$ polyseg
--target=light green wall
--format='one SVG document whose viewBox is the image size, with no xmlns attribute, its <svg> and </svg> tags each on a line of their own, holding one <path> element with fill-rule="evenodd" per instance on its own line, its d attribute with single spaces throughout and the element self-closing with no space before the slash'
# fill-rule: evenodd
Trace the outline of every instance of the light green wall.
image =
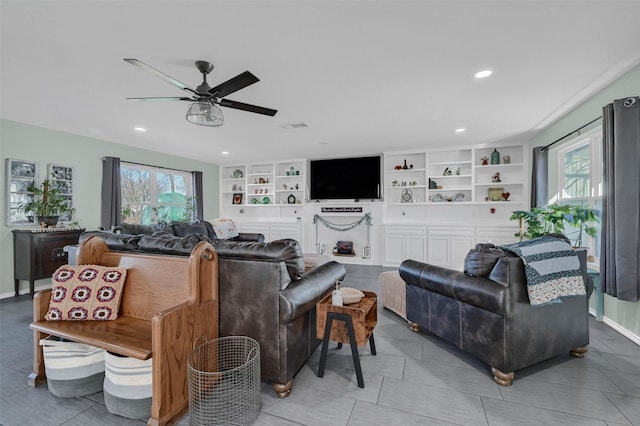
<svg viewBox="0 0 640 426">
<path fill-rule="evenodd" d="M 97 229 L 100 224 L 100 216 L 102 169 L 102 157 L 107 156 L 119 157 L 123 160 L 190 171 L 203 171 L 203 190 L 204 218 L 217 217 L 219 212 L 219 169 L 218 165 L 188 159 L 154 152 L 91 138 L 0 119 L 0 150 L 2 181 L 6 181 L 6 158 L 12 158 L 39 162 L 41 180 L 45 176 L 48 163 L 75 166 L 74 186 L 74 202 L 76 209 L 76 215 L 82 226 L 90 230 Z M 0 226 L 0 298 L 13 294 L 14 283 L 13 276 L 13 258 L 12 229 L 20 229 L 20 227 L 7 227 L 5 218 L 6 188 L 4 188 L 0 203 L 2 218 Z M 29 283 L 21 281 L 21 291 L 27 289 Z M 44 284 L 37 281 L 36 286 Z"/>
<path fill-rule="evenodd" d="M 640 65 L 628 72 L 616 81 L 570 112 L 531 140 L 531 147 L 544 146 L 589 122 L 602 114 L 602 107 L 616 99 L 640 95 Z M 616 298 L 605 295 L 605 302 L 604 313 L 605 319 L 614 323 L 640 338 L 640 302 L 634 302 L 620 301 Z M 557 163 L 551 152 L 549 168 L 549 193 L 550 197 L 557 192 Z M 589 128 L 597 126 L 600 122 L 596 122 Z M 559 142 L 554 148 L 561 146 Z"/>
</svg>

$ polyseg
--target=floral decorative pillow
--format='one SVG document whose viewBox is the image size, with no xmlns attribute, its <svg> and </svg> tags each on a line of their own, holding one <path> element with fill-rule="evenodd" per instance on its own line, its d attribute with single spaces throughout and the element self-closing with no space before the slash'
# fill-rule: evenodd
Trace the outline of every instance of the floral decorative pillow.
<svg viewBox="0 0 640 426">
<path fill-rule="evenodd" d="M 238 236 L 239 233 L 233 220 L 231 219 L 215 219 L 209 221 L 213 228 L 218 239 L 230 239 Z"/>
<path fill-rule="evenodd" d="M 72 320 L 113 320 L 117 318 L 124 284 L 127 273 L 126 268 L 95 265 L 79 265 L 75 266 L 63 265 L 55 271 L 52 277 L 52 291 L 49 309 L 44 319 L 53 321 Z"/>
</svg>

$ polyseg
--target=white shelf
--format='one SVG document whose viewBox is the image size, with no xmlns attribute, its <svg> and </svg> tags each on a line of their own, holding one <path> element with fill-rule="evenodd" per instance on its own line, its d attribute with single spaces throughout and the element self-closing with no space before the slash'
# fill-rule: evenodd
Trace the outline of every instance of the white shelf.
<svg viewBox="0 0 640 426">
<path fill-rule="evenodd" d="M 428 176 L 429 179 L 435 180 L 436 178 L 439 179 L 443 178 L 447 179 L 452 178 L 471 178 L 472 176 L 471 174 L 459 175 L 451 174 L 453 175 L 438 175 Z"/>
<path fill-rule="evenodd" d="M 428 166 L 442 166 L 461 165 L 472 164 L 472 160 L 463 160 L 461 161 L 454 161 L 438 162 L 428 163 Z"/>
<path fill-rule="evenodd" d="M 438 192 L 457 191 L 471 191 L 472 189 L 472 187 L 468 186 L 470 187 L 451 187 L 439 189 L 430 189 L 427 191 L 432 192 Z"/>
</svg>

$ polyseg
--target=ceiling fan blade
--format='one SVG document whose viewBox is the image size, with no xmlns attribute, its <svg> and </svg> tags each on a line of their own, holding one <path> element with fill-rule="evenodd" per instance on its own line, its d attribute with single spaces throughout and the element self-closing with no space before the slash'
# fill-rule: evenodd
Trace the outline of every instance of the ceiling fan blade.
<svg viewBox="0 0 640 426">
<path fill-rule="evenodd" d="M 222 106 L 241 110 L 256 113 L 270 116 L 274 116 L 277 112 L 277 110 L 267 108 L 235 101 L 230 100 L 226 99 L 221 99 L 219 103 Z"/>
<path fill-rule="evenodd" d="M 150 73 L 159 78 L 175 86 L 182 90 L 196 94 L 196 91 L 187 85 L 169 76 L 146 64 L 136 59 L 125 59 L 123 60 L 145 71 Z"/>
<path fill-rule="evenodd" d="M 195 101 L 195 99 L 186 97 L 137 97 L 135 98 L 126 98 L 126 100 L 141 101 Z"/>
<path fill-rule="evenodd" d="M 259 81 L 259 79 L 249 71 L 246 71 L 209 90 L 209 93 L 216 96 L 220 98 L 224 97 Z"/>
</svg>

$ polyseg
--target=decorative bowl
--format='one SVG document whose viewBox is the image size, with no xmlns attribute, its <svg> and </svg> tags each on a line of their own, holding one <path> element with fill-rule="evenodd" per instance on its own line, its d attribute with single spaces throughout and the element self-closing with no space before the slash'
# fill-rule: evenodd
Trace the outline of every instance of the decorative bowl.
<svg viewBox="0 0 640 426">
<path fill-rule="evenodd" d="M 351 304 L 359 302 L 364 296 L 363 292 L 357 289 L 348 287 L 341 288 L 343 301 L 344 304 Z"/>
</svg>

